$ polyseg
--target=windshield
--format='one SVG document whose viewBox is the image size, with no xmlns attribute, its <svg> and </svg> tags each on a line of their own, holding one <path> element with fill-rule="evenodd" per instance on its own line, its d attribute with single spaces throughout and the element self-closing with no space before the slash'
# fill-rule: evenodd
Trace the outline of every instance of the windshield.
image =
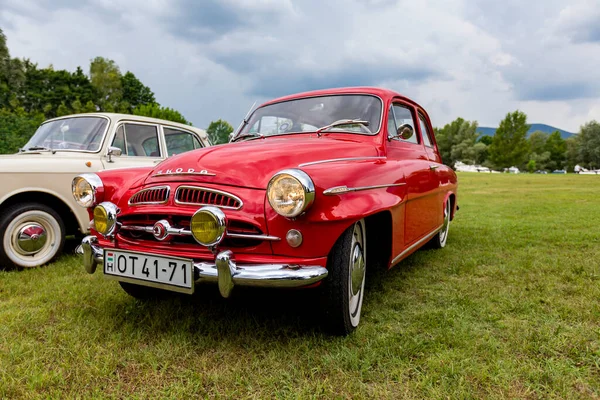
<svg viewBox="0 0 600 400">
<path fill-rule="evenodd" d="M 368 130 L 362 124 L 345 124 L 328 128 L 322 132 L 340 132 L 362 134 L 373 134 L 379 131 L 382 109 L 382 103 L 379 98 L 369 95 L 332 95 L 297 99 L 269 105 L 260 108 L 255 111 L 236 137 L 260 135 L 264 136 L 277 135 L 291 133 L 314 132 L 321 128 L 340 120 L 362 120 L 368 122 Z"/>
<path fill-rule="evenodd" d="M 22 150 L 41 150 L 45 149 L 56 150 L 71 150 L 95 152 L 99 151 L 108 122 L 107 119 L 99 117 L 78 117 L 74 118 L 67 118 L 53 121 L 42 124 Z"/>
</svg>

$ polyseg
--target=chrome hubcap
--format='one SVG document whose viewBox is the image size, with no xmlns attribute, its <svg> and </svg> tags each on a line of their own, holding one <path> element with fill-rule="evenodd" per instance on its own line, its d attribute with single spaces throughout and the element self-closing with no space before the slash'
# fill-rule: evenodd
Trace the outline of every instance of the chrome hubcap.
<svg viewBox="0 0 600 400">
<path fill-rule="evenodd" d="M 364 290 L 366 266 L 366 252 L 365 225 L 363 219 L 354 225 L 351 247 L 351 251 L 349 265 L 348 289 L 349 303 L 349 309 L 350 319 L 353 326 L 357 326 L 360 320 L 360 315 Z"/>
<path fill-rule="evenodd" d="M 352 265 L 351 276 L 352 284 L 351 282 L 352 295 L 357 295 L 361 289 L 364 278 L 365 272 L 365 264 L 362 250 L 360 244 L 356 243 L 353 250 L 352 255 Z"/>
<path fill-rule="evenodd" d="M 37 223 L 31 223 L 23 226 L 17 233 L 15 250 L 22 255 L 30 255 L 40 251 L 45 245 L 47 241 L 47 234 L 45 228 L 41 225 Z"/>
<path fill-rule="evenodd" d="M 440 232 L 440 241 L 444 244 L 446 240 L 449 227 L 450 219 L 450 203 L 451 202 L 447 201 L 444 210 L 444 220 L 442 228 Z"/>
</svg>

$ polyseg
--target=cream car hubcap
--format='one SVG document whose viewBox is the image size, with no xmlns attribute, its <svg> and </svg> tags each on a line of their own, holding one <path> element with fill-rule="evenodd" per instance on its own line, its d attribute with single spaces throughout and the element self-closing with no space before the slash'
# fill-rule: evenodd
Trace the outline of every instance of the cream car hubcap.
<svg viewBox="0 0 600 400">
<path fill-rule="evenodd" d="M 353 326 L 357 326 L 360 320 L 360 315 L 362 304 L 364 289 L 366 266 L 366 252 L 365 229 L 364 221 L 359 221 L 354 226 L 351 247 L 351 255 L 349 264 L 349 281 L 348 279 L 349 307 L 350 319 Z"/>
<path fill-rule="evenodd" d="M 34 267 L 45 263 L 51 260 L 57 253 L 61 238 L 60 227 L 56 219 L 46 212 L 39 210 L 31 210 L 18 215 L 8 226 L 3 238 L 3 246 L 8 257 L 14 264 L 23 267 Z"/>
</svg>

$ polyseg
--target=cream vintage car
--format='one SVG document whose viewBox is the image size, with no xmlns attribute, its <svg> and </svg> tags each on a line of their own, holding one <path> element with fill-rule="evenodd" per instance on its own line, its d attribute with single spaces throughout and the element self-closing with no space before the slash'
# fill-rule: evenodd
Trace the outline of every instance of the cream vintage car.
<svg viewBox="0 0 600 400">
<path fill-rule="evenodd" d="M 0 267 L 34 267 L 50 262 L 61 252 L 67 235 L 89 232 L 89 219 L 87 210 L 75 204 L 71 192 L 71 183 L 75 175 L 107 169 L 153 166 L 169 156 L 210 145 L 205 131 L 186 125 L 163 120 L 131 115 L 104 113 L 92 113 L 66 116 L 45 121 L 18 154 L 0 156 Z"/>
</svg>

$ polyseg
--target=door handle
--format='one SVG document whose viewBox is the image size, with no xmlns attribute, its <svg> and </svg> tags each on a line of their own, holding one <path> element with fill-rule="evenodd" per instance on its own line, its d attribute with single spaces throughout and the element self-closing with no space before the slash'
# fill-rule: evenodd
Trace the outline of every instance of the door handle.
<svg viewBox="0 0 600 400">
<path fill-rule="evenodd" d="M 429 166 L 430 170 L 434 171 L 438 168 L 440 167 L 437 165 L 433 165 L 433 164 Z"/>
</svg>

